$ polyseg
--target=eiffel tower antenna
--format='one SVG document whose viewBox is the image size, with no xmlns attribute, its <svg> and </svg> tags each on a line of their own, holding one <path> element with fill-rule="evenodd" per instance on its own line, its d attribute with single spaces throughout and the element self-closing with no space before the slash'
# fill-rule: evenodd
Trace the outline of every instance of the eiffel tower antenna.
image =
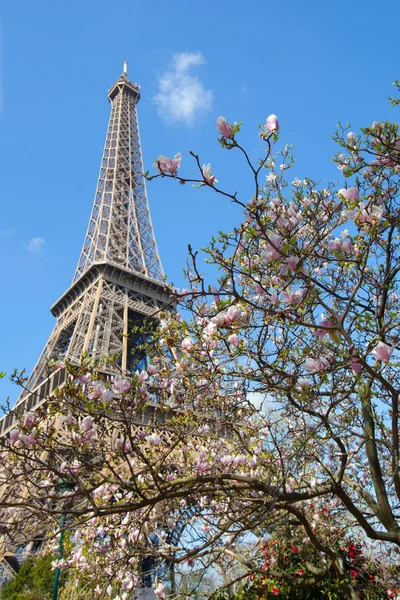
<svg viewBox="0 0 400 600">
<path fill-rule="evenodd" d="M 26 389 L 17 402 L 22 410 L 32 410 L 48 396 L 57 385 L 61 385 L 66 376 L 64 368 L 49 377 L 47 367 L 47 360 L 79 362 L 83 352 L 98 360 L 105 356 L 116 356 L 118 367 L 124 370 L 136 369 L 140 358 L 134 348 L 141 342 L 129 335 L 134 325 L 145 318 L 154 318 L 171 302 L 163 284 L 163 272 L 153 230 L 147 198 L 136 107 L 140 97 L 140 86 L 127 78 L 127 64 L 125 60 L 122 74 L 108 92 L 111 111 L 93 206 L 86 235 L 72 284 L 50 309 L 58 321 L 26 385 Z M 0 420 L 0 435 L 4 435 L 12 426 L 12 414 Z"/>
</svg>

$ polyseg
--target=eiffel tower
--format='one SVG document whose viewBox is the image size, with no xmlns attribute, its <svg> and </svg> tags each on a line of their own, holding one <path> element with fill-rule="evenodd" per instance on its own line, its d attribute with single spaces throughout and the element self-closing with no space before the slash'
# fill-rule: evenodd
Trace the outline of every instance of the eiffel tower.
<svg viewBox="0 0 400 600">
<path fill-rule="evenodd" d="M 14 408 L 23 412 L 34 409 L 48 398 L 56 388 L 62 386 L 68 376 L 64 367 L 49 375 L 48 360 L 78 363 L 85 352 L 94 359 L 113 355 L 119 368 L 129 371 L 140 367 L 140 357 L 134 348 L 143 341 L 131 335 L 132 328 L 145 318 L 154 319 L 163 308 L 167 307 L 171 300 L 163 285 L 163 272 L 153 230 L 146 191 L 136 106 L 140 98 L 140 86 L 128 80 L 126 61 L 123 72 L 108 93 L 111 111 L 91 216 L 75 274 L 71 285 L 50 309 L 57 322 L 22 393 Z M 0 437 L 8 433 L 13 427 L 14 418 L 11 412 L 0 420 Z"/>
<path fill-rule="evenodd" d="M 153 231 L 146 190 L 136 106 L 140 98 L 140 86 L 128 80 L 126 61 L 123 72 L 108 93 L 111 111 L 92 211 L 77 268 L 70 286 L 50 309 L 57 322 L 25 386 L 25 390 L 17 401 L 14 410 L 0 419 L 0 437 L 6 436 L 15 424 L 15 415 L 36 409 L 50 397 L 56 388 L 63 386 L 68 376 L 62 361 L 79 364 L 83 352 L 98 360 L 105 356 L 113 356 L 119 369 L 130 371 L 143 368 L 145 359 L 138 348 L 143 341 L 140 335 L 131 334 L 133 327 L 145 319 L 154 320 L 160 311 L 171 305 L 171 296 L 165 291 L 163 271 Z M 143 586 L 138 592 L 142 600 L 156 598 L 152 589 L 151 565 L 143 565 Z M 149 406 L 136 425 L 157 424 L 157 407 Z M 62 364 L 52 374 L 48 371 L 49 360 Z M 8 561 L 2 561 L 4 571 Z"/>
</svg>

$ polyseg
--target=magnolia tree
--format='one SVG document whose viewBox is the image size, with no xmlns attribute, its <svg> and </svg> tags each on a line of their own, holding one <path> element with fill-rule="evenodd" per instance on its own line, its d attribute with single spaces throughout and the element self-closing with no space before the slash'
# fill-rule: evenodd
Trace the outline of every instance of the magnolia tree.
<svg viewBox="0 0 400 600">
<path fill-rule="evenodd" d="M 158 328 L 143 348 L 148 361 L 145 371 L 107 376 L 107 367 L 84 356 L 80 365 L 58 364 L 48 368 L 65 368 L 70 375 L 65 386 L 34 414 L 16 415 L 17 423 L 8 439 L 2 439 L 2 477 L 8 491 L 2 498 L 2 531 L 9 540 L 56 535 L 61 525 L 74 531 L 73 547 L 57 564 L 92 582 L 98 596 L 125 599 L 153 575 L 157 597 L 179 597 L 178 574 L 193 571 L 193 581 L 215 565 L 235 573 L 234 581 L 225 582 L 226 588 L 250 576 L 274 579 L 269 593 L 279 594 L 281 585 L 311 586 L 333 576 L 344 598 L 361 598 L 358 571 L 342 548 L 369 542 L 378 554 L 386 554 L 385 565 L 395 570 L 400 542 L 399 401 L 399 281 L 400 259 L 399 214 L 400 135 L 397 124 L 376 121 L 357 134 L 340 126 L 335 138 L 341 149 L 335 159 L 344 183 L 322 187 L 312 180 L 289 176 L 294 163 L 290 147 L 280 147 L 278 118 L 272 114 L 260 130 L 266 153 L 255 165 L 240 143 L 240 125 L 217 119 L 221 148 L 241 153 L 254 189 L 250 199 L 220 187 L 210 168 L 192 153 L 195 177 L 182 174 L 180 153 L 172 159 L 161 156 L 155 162 L 158 177 L 206 188 L 239 206 L 243 219 L 232 232 L 221 235 L 205 250 L 207 261 L 219 269 L 219 279 L 206 282 L 196 253 L 189 249 L 188 290 L 169 290 L 180 305 L 162 316 Z M 295 570 L 282 560 L 265 560 L 265 549 L 277 529 L 290 541 L 296 534 L 300 568 Z M 390 580 L 390 568 L 373 573 L 381 598 L 397 596 Z"/>
</svg>

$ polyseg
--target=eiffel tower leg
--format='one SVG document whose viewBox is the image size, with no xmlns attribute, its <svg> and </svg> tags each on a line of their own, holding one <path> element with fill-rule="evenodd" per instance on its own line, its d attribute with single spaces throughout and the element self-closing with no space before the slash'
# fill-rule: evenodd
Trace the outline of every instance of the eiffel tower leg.
<svg viewBox="0 0 400 600">
<path fill-rule="evenodd" d="M 175 564 L 173 561 L 170 565 L 169 571 L 170 573 L 170 580 L 171 594 L 175 595 L 176 593 L 176 589 L 175 570 Z"/>
<path fill-rule="evenodd" d="M 100 279 L 96 294 L 93 308 L 89 324 L 87 331 L 83 348 L 83 352 L 86 352 L 88 349 L 91 338 L 92 340 L 93 329 L 98 311 L 99 304 L 103 287 L 104 280 Z"/>
<path fill-rule="evenodd" d="M 155 567 L 156 567 L 154 558 L 149 557 L 144 557 L 142 561 L 141 566 L 142 585 L 138 592 L 137 600 L 155 600 L 156 598 L 153 587 Z"/>
<path fill-rule="evenodd" d="M 122 345 L 122 359 L 121 366 L 124 371 L 127 369 L 128 353 L 128 345 L 129 323 L 129 314 L 128 299 L 129 298 L 125 297 L 124 316 L 124 327 Z"/>
</svg>

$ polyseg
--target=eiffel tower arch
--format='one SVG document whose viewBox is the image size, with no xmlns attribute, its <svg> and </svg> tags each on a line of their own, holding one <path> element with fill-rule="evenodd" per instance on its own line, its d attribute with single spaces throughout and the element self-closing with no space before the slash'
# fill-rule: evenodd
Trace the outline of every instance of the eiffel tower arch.
<svg viewBox="0 0 400 600">
<path fill-rule="evenodd" d="M 79 364 L 83 352 L 96 360 L 106 356 L 113 356 L 118 369 L 132 371 L 142 367 L 140 361 L 146 359 L 136 350 L 143 340 L 131 333 L 134 326 L 146 320 L 155 321 L 161 311 L 171 306 L 171 296 L 165 291 L 163 271 L 155 239 L 146 191 L 137 113 L 137 104 L 140 98 L 140 86 L 128 79 L 126 62 L 123 72 L 108 93 L 111 111 L 92 210 L 82 249 L 71 285 L 50 309 L 56 319 L 56 324 L 12 412 L 0 419 L 0 437 L 7 435 L 15 426 L 15 414 L 38 409 L 65 381 L 68 376 L 65 368 L 61 367 L 49 375 L 48 362 L 53 360 Z M 157 424 L 157 407 L 150 408 L 139 425 Z M 152 590 L 144 591 L 139 597 L 153 598 Z"/>
</svg>

